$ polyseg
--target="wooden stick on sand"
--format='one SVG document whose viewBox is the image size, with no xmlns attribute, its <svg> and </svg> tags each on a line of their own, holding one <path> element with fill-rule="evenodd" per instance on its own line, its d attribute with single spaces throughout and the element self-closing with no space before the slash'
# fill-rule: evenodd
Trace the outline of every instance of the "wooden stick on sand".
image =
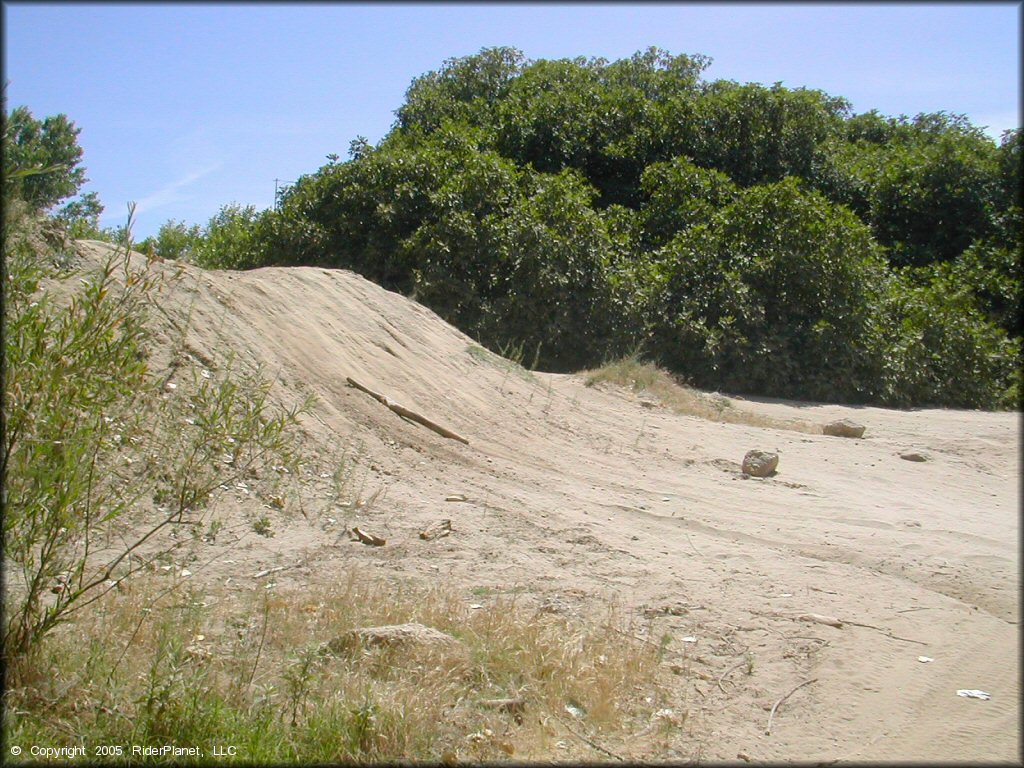
<svg viewBox="0 0 1024 768">
<path fill-rule="evenodd" d="M 804 686 L 817 681 L 817 679 L 815 678 L 803 682 L 796 686 L 784 696 L 777 700 L 772 708 L 767 726 L 766 735 L 771 735 L 771 727 L 773 718 L 777 708 L 795 692 Z"/>
<path fill-rule="evenodd" d="M 447 438 L 459 441 L 468 445 L 469 441 L 456 433 L 399 404 L 392 401 L 384 395 L 373 391 L 359 383 L 350 377 L 346 377 L 348 384 L 368 394 L 402 417 L 418 423 Z"/>
</svg>

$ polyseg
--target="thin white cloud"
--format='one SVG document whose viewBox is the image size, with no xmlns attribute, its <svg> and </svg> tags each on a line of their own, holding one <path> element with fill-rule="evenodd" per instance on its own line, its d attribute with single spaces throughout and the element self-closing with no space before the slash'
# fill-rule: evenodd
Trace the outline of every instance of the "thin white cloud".
<svg viewBox="0 0 1024 768">
<path fill-rule="evenodd" d="M 223 166 L 223 162 L 217 162 L 199 170 L 189 173 L 183 177 L 172 182 L 147 195 L 136 202 L 136 213 L 140 214 L 186 199 L 186 195 L 182 194 L 182 190 L 196 182 L 200 179 L 214 172 Z"/>
</svg>

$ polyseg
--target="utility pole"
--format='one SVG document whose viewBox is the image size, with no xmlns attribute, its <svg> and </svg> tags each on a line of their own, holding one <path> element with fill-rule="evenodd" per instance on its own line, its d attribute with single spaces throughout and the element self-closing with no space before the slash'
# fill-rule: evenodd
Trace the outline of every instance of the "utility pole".
<svg viewBox="0 0 1024 768">
<path fill-rule="evenodd" d="M 280 196 L 284 191 L 288 189 L 290 185 L 294 183 L 293 181 L 287 181 L 276 178 L 274 180 L 275 187 L 274 196 L 274 209 L 277 210 L 279 209 Z"/>
</svg>

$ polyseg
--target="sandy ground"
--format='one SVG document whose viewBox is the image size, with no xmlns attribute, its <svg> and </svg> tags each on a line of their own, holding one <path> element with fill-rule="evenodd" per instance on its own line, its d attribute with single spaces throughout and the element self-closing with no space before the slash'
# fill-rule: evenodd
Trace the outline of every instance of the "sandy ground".
<svg viewBox="0 0 1024 768">
<path fill-rule="evenodd" d="M 209 273 L 189 267 L 164 304 L 168 313 L 191 317 L 185 350 L 212 365 L 232 352 L 239 361 L 265 364 L 277 400 L 289 406 L 311 392 L 319 403 L 303 421 L 309 451 L 321 462 L 297 500 L 307 515 L 280 515 L 272 539 L 248 533 L 210 547 L 212 565 L 196 576 L 217 584 L 250 580 L 253 572 L 280 566 L 278 589 L 301 588 L 360 562 L 380 572 L 445 584 L 478 603 L 510 590 L 572 616 L 600 616 L 611 603 L 636 620 L 637 634 L 673 637 L 666 664 L 684 659 L 686 674 L 676 677 L 678 706 L 691 712 L 686 730 L 667 752 L 645 752 L 641 743 L 617 745 L 629 758 L 719 761 L 1020 761 L 1019 618 L 1019 414 L 934 410 L 907 411 L 732 398 L 729 407 L 751 413 L 750 424 L 725 424 L 674 413 L 645 395 L 608 385 L 586 387 L 583 376 L 528 373 L 488 354 L 429 310 L 345 271 L 308 268 Z M 757 426 L 762 416 L 822 423 L 845 416 L 867 426 L 864 439 L 842 438 Z M 347 382 L 347 376 L 468 438 L 467 446 L 405 420 Z M 753 447 L 779 452 L 777 475 L 762 480 L 741 475 L 738 464 Z M 369 502 L 360 509 L 344 508 L 327 476 L 343 452 L 348 456 L 347 491 Z M 350 542 L 344 530 L 354 524 L 388 539 L 380 549 Z M 452 520 L 453 535 L 428 543 L 417 532 L 443 517 Z M 808 679 L 777 711 L 770 736 L 765 731 L 772 704 Z M 838 617 L 842 627 L 798 620 L 807 613 Z M 959 697 L 959 689 L 982 689 L 991 700 Z M 260 502 L 236 492 L 238 511 Z M 908 449 L 926 454 L 924 463 L 901 459 Z M 84 250 L 93 259 L 103 247 L 90 243 Z M 753 675 L 736 667 L 753 659 Z"/>
</svg>

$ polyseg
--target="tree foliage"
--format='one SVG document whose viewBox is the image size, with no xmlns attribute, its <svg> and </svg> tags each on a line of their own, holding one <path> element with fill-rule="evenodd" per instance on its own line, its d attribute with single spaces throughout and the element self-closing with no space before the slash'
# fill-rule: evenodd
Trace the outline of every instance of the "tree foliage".
<svg viewBox="0 0 1024 768">
<path fill-rule="evenodd" d="M 332 161 L 292 186 L 276 211 L 263 213 L 251 227 L 263 238 L 266 263 L 342 266 L 421 301 L 495 350 L 511 343 L 542 349 L 539 364 L 559 371 L 595 363 L 641 342 L 658 361 L 699 384 L 747 392 L 904 405 L 915 403 L 996 407 L 1013 387 L 1015 340 L 1020 335 L 1019 132 L 1010 133 L 999 147 L 961 116 L 935 112 L 910 118 L 851 113 L 848 101 L 816 90 L 701 80 L 710 60 L 649 49 L 617 62 L 585 58 L 527 61 L 516 49 L 496 48 L 451 61 L 412 82 L 392 132 L 373 148 L 363 140 L 346 162 Z M 952 372 L 958 358 L 969 362 L 973 378 L 958 381 Z"/>
<path fill-rule="evenodd" d="M 640 346 L 658 362 L 704 386 L 771 395 L 881 403 L 996 407 L 1016 403 L 1021 313 L 1020 131 L 1010 131 L 998 145 L 962 116 L 941 112 L 891 118 L 872 111 L 854 115 L 847 100 L 817 90 L 703 79 L 711 60 L 650 48 L 618 61 L 584 57 L 530 61 L 514 48 L 487 48 L 413 79 L 390 133 L 374 146 L 360 136 L 350 144 L 347 161 L 335 156 L 284 191 L 273 211 L 227 208 L 203 232 L 195 257 L 206 266 L 314 265 L 351 269 L 386 287 L 414 297 L 491 348 L 539 349 L 538 364 L 557 371 L 595 364 Z"/>
<path fill-rule="evenodd" d="M 5 117 L 3 127 L 4 196 L 21 199 L 36 210 L 46 211 L 62 201 L 75 195 L 86 181 L 85 170 L 80 164 L 83 152 L 78 143 L 79 129 L 63 114 L 47 117 L 40 121 L 34 118 L 27 107 L 19 106 Z"/>
<path fill-rule="evenodd" d="M 885 265 L 879 247 L 873 243 L 868 228 L 847 210 L 834 205 L 791 177 L 775 184 L 750 187 L 702 222 L 683 230 L 657 253 L 659 288 L 653 307 L 656 316 L 654 349 L 660 359 L 698 384 L 747 392 L 770 392 L 782 396 L 863 401 L 871 396 L 870 368 L 861 350 L 871 307 L 882 290 Z"/>
</svg>

